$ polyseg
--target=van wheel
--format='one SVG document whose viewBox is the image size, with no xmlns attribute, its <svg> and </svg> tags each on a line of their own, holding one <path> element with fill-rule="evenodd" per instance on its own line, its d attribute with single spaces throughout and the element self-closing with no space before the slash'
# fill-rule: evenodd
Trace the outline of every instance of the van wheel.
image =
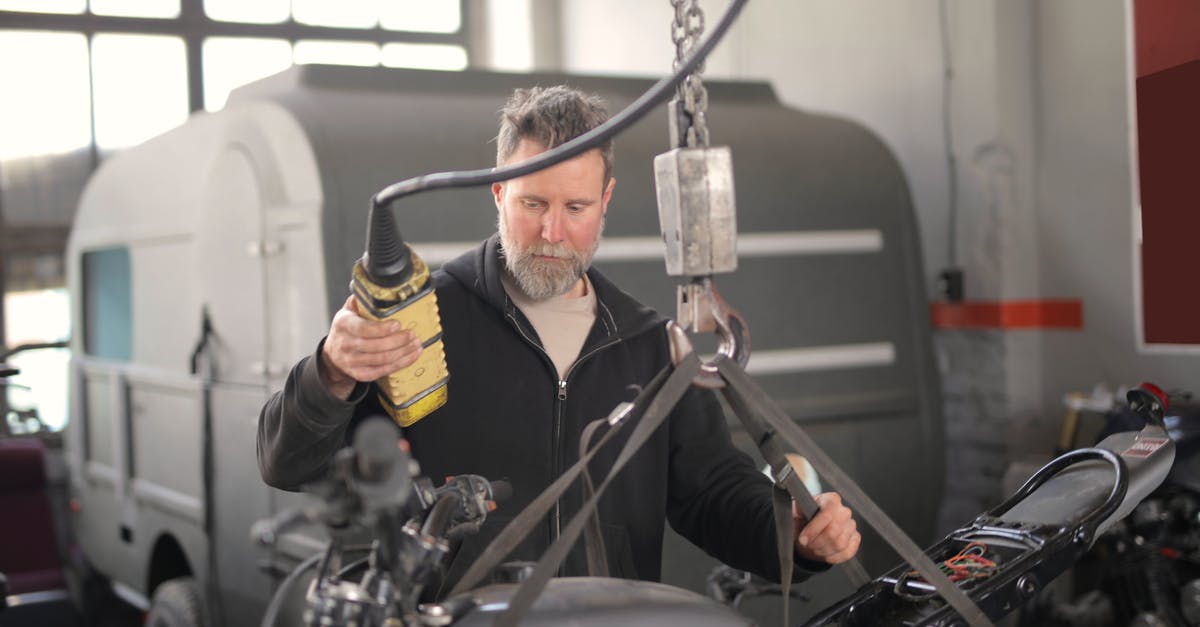
<svg viewBox="0 0 1200 627">
<path fill-rule="evenodd" d="M 198 582 L 190 577 L 180 577 L 163 582 L 155 591 L 150 610 L 145 622 L 146 627 L 206 627 L 207 623 L 204 619 L 204 603 Z"/>
</svg>

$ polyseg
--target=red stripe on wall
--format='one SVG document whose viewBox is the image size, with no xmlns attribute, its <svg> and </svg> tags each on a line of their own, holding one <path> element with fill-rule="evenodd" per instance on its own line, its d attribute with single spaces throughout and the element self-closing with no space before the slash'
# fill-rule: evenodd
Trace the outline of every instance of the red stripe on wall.
<svg viewBox="0 0 1200 627">
<path fill-rule="evenodd" d="M 1083 308 L 1081 300 L 1028 300 L 1024 301 L 982 301 L 955 303 L 937 302 L 931 304 L 931 320 L 935 328 L 954 329 L 1083 329 Z"/>
</svg>

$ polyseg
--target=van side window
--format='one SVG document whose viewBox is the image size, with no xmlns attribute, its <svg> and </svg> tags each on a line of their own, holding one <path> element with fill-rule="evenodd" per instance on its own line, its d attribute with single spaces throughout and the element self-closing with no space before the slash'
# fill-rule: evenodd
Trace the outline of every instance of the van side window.
<svg viewBox="0 0 1200 627">
<path fill-rule="evenodd" d="M 128 361 L 132 355 L 132 318 L 131 267 L 129 250 L 125 246 L 85 252 L 82 257 L 84 350 L 88 355 L 110 359 Z"/>
</svg>

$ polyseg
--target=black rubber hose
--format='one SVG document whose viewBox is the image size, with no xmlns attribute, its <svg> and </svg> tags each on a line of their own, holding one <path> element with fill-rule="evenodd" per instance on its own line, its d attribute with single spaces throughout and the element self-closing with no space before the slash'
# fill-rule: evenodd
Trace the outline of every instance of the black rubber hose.
<svg viewBox="0 0 1200 627">
<path fill-rule="evenodd" d="M 438 538 L 444 537 L 448 529 L 453 514 L 460 504 L 461 496 L 457 491 L 451 490 L 440 496 L 435 502 L 421 529 L 422 535 Z"/>
<path fill-rule="evenodd" d="M 318 552 L 300 563 L 280 584 L 269 604 L 260 623 L 260 627 L 274 627 L 278 619 L 278 615 L 288 591 L 304 572 L 312 568 L 324 556 L 324 552 Z"/>
<path fill-rule="evenodd" d="M 528 160 L 505 167 L 427 174 L 389 185 L 375 195 L 372 200 L 373 207 L 386 207 L 400 198 L 425 191 L 485 185 L 520 177 L 546 168 L 586 152 L 618 134 L 639 120 L 654 107 L 665 101 L 685 78 L 694 71 L 723 37 L 748 0 L 732 0 L 721 19 L 701 44 L 673 74 L 660 80 L 627 107 L 604 123 L 588 132 Z"/>
</svg>

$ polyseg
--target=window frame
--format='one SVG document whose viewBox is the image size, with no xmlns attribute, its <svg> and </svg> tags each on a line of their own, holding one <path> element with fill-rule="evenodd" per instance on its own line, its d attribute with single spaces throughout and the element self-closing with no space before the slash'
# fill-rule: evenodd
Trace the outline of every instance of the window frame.
<svg viewBox="0 0 1200 627">
<path fill-rule="evenodd" d="M 79 32 L 87 35 L 89 51 L 96 33 L 167 35 L 182 37 L 185 46 L 189 112 L 203 111 L 205 102 L 202 66 L 202 47 L 205 39 L 211 37 L 242 37 L 284 39 L 293 45 L 300 40 L 331 40 L 373 42 L 381 47 L 388 43 L 425 43 L 457 45 L 466 51 L 469 67 L 474 56 L 467 27 L 470 10 L 467 0 L 458 0 L 460 20 L 458 30 L 450 33 L 392 30 L 381 27 L 361 28 L 315 26 L 296 22 L 290 14 L 287 20 L 273 24 L 243 23 L 219 21 L 208 17 L 204 11 L 203 0 L 181 0 L 180 14 L 174 18 L 149 18 L 97 15 L 89 12 L 81 14 L 58 14 L 0 10 L 0 22 L 5 30 L 34 30 Z"/>
</svg>

